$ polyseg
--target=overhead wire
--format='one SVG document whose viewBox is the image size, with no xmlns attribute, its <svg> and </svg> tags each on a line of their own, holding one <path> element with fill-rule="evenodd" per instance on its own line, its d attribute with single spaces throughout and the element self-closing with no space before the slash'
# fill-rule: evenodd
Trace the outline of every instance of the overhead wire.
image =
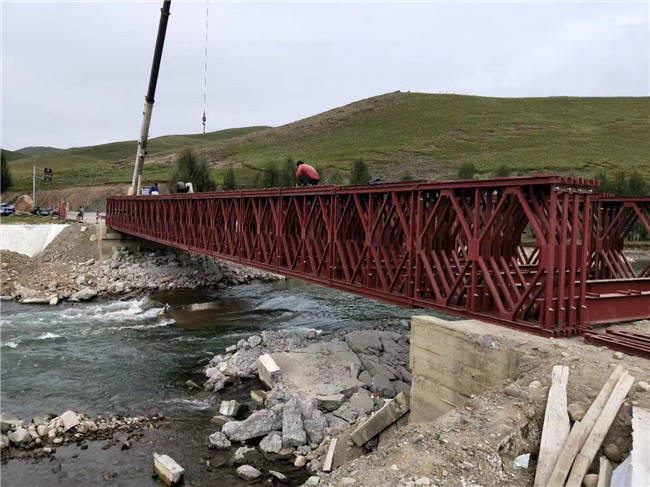
<svg viewBox="0 0 650 487">
<path fill-rule="evenodd" d="M 203 142 L 205 138 L 206 124 L 207 119 L 206 115 L 207 103 L 207 87 L 208 65 L 208 43 L 209 21 L 209 0 L 206 0 L 206 10 L 205 31 L 204 74 L 203 106 L 202 124 L 203 126 Z"/>
</svg>

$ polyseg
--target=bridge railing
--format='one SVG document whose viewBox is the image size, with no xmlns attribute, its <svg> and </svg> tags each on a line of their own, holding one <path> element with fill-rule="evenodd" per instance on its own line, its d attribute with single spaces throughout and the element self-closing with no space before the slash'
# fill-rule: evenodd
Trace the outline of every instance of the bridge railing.
<svg viewBox="0 0 650 487">
<path fill-rule="evenodd" d="M 600 309 L 594 291 L 587 291 L 588 282 L 593 281 L 594 213 L 598 199 L 592 194 L 596 181 L 558 176 L 542 176 L 474 181 L 425 182 L 354 187 L 329 186 L 136 197 L 110 198 L 107 203 L 107 224 L 120 231 L 179 248 L 216 257 L 400 305 L 431 308 L 466 317 L 475 317 L 540 333 L 567 335 L 601 321 L 588 308 Z M 609 310 L 605 314 L 625 319 L 625 311 Z M 648 303 L 650 316 L 650 297 L 641 295 L 640 304 Z"/>
</svg>

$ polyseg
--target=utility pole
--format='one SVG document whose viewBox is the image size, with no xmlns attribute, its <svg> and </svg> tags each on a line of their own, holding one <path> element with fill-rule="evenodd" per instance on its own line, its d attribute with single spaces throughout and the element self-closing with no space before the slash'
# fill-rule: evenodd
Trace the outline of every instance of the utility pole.
<svg viewBox="0 0 650 487">
<path fill-rule="evenodd" d="M 136 156 L 132 184 L 128 194 L 139 195 L 141 191 L 141 180 L 148 139 L 148 135 L 151 119 L 155 93 L 164 43 L 168 20 L 170 13 L 170 8 L 171 0 L 165 0 L 162 7 L 154 53 L 148 89 L 145 99 L 145 104 L 143 114 L 143 118 Z"/>
<path fill-rule="evenodd" d="M 33 206 L 35 209 L 36 205 L 36 196 L 35 198 L 36 192 L 36 166 L 33 166 L 33 199 L 32 197 L 33 202 Z"/>
</svg>

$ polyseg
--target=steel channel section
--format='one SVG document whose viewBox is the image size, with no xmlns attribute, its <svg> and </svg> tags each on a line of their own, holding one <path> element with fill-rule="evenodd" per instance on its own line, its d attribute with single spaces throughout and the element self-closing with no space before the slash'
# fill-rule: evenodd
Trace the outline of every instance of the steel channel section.
<svg viewBox="0 0 650 487">
<path fill-rule="evenodd" d="M 107 201 L 107 225 L 122 232 L 171 246 L 277 273 L 402 306 L 434 309 L 464 317 L 475 318 L 544 335 L 569 336 L 592 326 L 587 308 L 588 283 L 594 280 L 592 233 L 601 239 L 594 215 L 602 210 L 593 204 L 595 181 L 559 176 L 541 176 L 474 181 L 425 182 L 351 187 L 331 186 L 112 198 Z"/>
</svg>

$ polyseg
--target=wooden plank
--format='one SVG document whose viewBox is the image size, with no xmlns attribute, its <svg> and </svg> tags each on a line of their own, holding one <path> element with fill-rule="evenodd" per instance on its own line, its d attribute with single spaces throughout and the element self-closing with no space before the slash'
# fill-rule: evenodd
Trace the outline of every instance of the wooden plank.
<svg viewBox="0 0 650 487">
<path fill-rule="evenodd" d="M 612 466 L 609 460 L 605 456 L 601 456 L 599 460 L 599 464 L 600 466 L 599 470 L 597 487 L 610 487 L 611 479 L 613 471 Z"/>
<path fill-rule="evenodd" d="M 327 454 L 322 468 L 323 472 L 331 472 L 332 470 L 333 460 L 337 442 L 337 438 L 333 438 L 330 442 Z"/>
<path fill-rule="evenodd" d="M 618 381 L 607 402 L 580 452 L 576 458 L 567 482 L 565 487 L 580 487 L 583 479 L 600 448 L 601 445 L 634 381 L 634 378 L 625 372 Z"/>
<path fill-rule="evenodd" d="M 650 486 L 650 410 L 634 406 L 633 411 L 632 425 L 633 431 L 633 446 L 631 455 L 632 459 L 632 486 Z"/>
<path fill-rule="evenodd" d="M 566 389 L 568 381 L 569 366 L 554 366 L 552 373 L 552 383 L 548 395 L 541 441 L 534 486 L 539 487 L 545 487 L 553 471 L 555 465 L 570 431 L 570 423 L 567 411 L 567 400 Z"/>
<path fill-rule="evenodd" d="M 617 366 L 604 385 L 596 398 L 581 421 L 575 423 L 564 446 L 548 482 L 546 487 L 564 487 L 565 482 L 574 461 L 583 446 L 597 419 L 610 396 L 613 390 L 624 371 L 623 366 Z"/>
</svg>

